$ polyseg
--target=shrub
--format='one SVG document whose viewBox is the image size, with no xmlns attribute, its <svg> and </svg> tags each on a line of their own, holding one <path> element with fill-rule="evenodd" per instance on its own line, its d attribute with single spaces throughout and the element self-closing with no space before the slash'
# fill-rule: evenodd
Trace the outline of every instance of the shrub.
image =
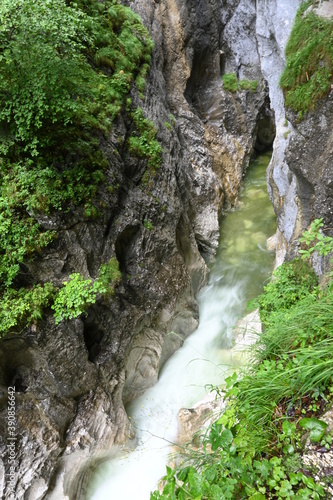
<svg viewBox="0 0 333 500">
<path fill-rule="evenodd" d="M 311 255 L 316 250 L 320 256 L 326 256 L 333 251 L 333 237 L 326 236 L 322 233 L 322 229 L 324 226 L 322 217 L 321 219 L 315 219 L 310 226 L 309 230 L 305 231 L 299 241 L 304 244 L 308 248 L 299 250 L 299 255 L 300 253 L 302 259 L 310 259 Z"/>
<path fill-rule="evenodd" d="M 119 263 L 114 257 L 107 263 L 102 265 L 99 272 L 98 278 L 94 281 L 90 279 L 86 279 L 79 273 L 74 273 L 69 276 L 69 281 L 63 283 L 64 286 L 60 289 L 56 296 L 54 303 L 51 307 L 54 311 L 54 316 L 56 325 L 63 320 L 67 320 L 75 318 L 86 312 L 88 307 L 96 302 L 98 294 L 107 295 L 112 295 L 114 292 L 114 286 L 120 282 L 121 276 L 119 269 Z"/>
<path fill-rule="evenodd" d="M 309 264 L 299 259 L 292 260 L 294 261 L 284 263 L 273 272 L 273 280 L 264 288 L 265 292 L 256 299 L 256 303 L 259 307 L 260 315 L 263 324 L 266 325 L 273 319 L 276 312 L 280 312 L 290 308 L 303 298 L 313 291 L 315 291 L 318 284 L 318 278 Z"/>
<path fill-rule="evenodd" d="M 131 135 L 128 142 L 130 152 L 142 158 L 146 158 L 148 169 L 156 170 L 160 167 L 162 149 L 160 144 L 156 139 L 157 130 L 153 123 L 144 117 L 142 108 L 138 108 L 131 113 L 136 129 Z"/>
</svg>

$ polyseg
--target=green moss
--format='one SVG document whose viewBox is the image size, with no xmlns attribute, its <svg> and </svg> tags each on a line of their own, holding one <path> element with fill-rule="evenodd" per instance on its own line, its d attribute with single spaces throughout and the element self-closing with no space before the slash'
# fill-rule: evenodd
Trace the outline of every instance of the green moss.
<svg viewBox="0 0 333 500">
<path fill-rule="evenodd" d="M 235 73 L 227 73 L 222 76 L 223 86 L 225 90 L 232 92 L 236 92 L 238 89 L 238 81 L 237 77 Z"/>
<path fill-rule="evenodd" d="M 168 129 L 171 133 L 173 128 L 172 126 L 169 122 L 165 121 L 164 124 L 167 129 Z"/>
<path fill-rule="evenodd" d="M 319 100 L 325 97 L 330 90 L 333 82 L 333 73 L 332 69 L 333 57 L 333 21 L 316 16 L 313 12 L 305 13 L 306 9 L 314 2 L 310 1 L 302 5 L 297 13 L 288 43 L 286 49 L 286 67 L 282 74 L 280 81 L 280 85 L 284 92 L 286 105 L 300 114 L 301 119 L 306 112 L 313 110 Z"/>
<path fill-rule="evenodd" d="M 247 79 L 238 80 L 236 74 L 234 73 L 225 73 L 222 78 L 224 89 L 231 92 L 235 92 L 245 90 L 251 90 L 252 92 L 256 92 L 257 90 L 258 85 L 258 81 L 256 80 L 251 81 Z"/>
</svg>

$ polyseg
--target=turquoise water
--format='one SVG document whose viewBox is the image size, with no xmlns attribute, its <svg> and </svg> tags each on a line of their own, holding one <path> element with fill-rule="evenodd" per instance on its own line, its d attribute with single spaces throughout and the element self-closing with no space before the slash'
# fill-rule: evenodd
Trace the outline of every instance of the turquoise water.
<svg viewBox="0 0 333 500">
<path fill-rule="evenodd" d="M 198 299 L 200 314 L 199 328 L 187 339 L 182 347 L 170 358 L 161 371 L 158 383 L 142 396 L 131 403 L 127 409 L 136 429 L 138 445 L 134 451 L 106 462 L 97 469 L 88 490 L 87 500 L 149 500 L 150 491 L 156 488 L 157 482 L 164 474 L 172 442 L 176 441 L 178 429 L 177 413 L 181 407 L 190 407 L 207 395 L 207 386 L 221 384 L 226 375 L 235 369 L 241 361 L 232 347 L 234 326 L 239 318 L 244 314 L 248 301 L 260 293 L 272 273 L 274 256 L 266 247 L 266 240 L 275 233 L 276 228 L 275 217 L 267 194 L 265 173 L 270 159 L 270 154 L 264 154 L 251 162 L 240 197 L 239 206 L 225 216 L 221 224 L 220 243 L 216 258 L 211 268 L 209 284 L 200 292 Z"/>
</svg>

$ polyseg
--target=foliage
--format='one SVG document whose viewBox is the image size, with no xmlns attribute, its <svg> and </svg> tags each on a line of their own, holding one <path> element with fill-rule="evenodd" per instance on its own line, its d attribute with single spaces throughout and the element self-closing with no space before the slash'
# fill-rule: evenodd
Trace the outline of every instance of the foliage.
<svg viewBox="0 0 333 500">
<path fill-rule="evenodd" d="M 114 289 L 115 285 L 119 284 L 121 280 L 122 275 L 119 269 L 119 263 L 116 258 L 112 257 L 106 264 L 102 264 L 100 268 L 99 273 L 97 280 L 100 287 L 99 291 L 105 295 L 114 295 Z"/>
<path fill-rule="evenodd" d="M 41 0 L 3 0 L 0 7 L 1 30 L 0 35 L 0 94 L 1 98 L 0 119 L 6 139 L 1 145 L 0 150 L 1 154 L 7 154 L 13 144 L 18 143 L 24 151 L 28 151 L 33 157 L 38 154 L 39 139 L 37 133 L 42 127 L 46 120 L 51 123 L 59 122 L 63 125 L 69 124 L 77 111 L 79 104 L 72 96 L 78 92 L 82 96 L 81 86 L 85 71 L 85 62 L 81 51 L 85 44 L 92 45 L 93 39 L 88 34 L 88 17 L 80 10 L 67 6 L 63 0 L 55 0 L 48 2 Z"/>
<path fill-rule="evenodd" d="M 152 173 L 159 168 L 161 161 L 162 148 L 160 144 L 156 139 L 157 130 L 152 122 L 144 117 L 142 108 L 138 108 L 131 113 L 132 118 L 135 125 L 136 129 L 131 135 L 128 142 L 129 146 L 129 150 L 131 153 L 143 158 L 147 159 L 147 167 Z"/>
<path fill-rule="evenodd" d="M 305 231 L 299 241 L 305 244 L 307 248 L 299 250 L 302 259 L 309 259 L 314 251 L 318 252 L 319 256 L 325 256 L 333 251 L 333 238 L 328 236 L 324 236 L 321 231 L 324 225 L 323 222 L 323 218 L 319 219 L 315 219 L 312 223 L 309 230 Z"/>
<path fill-rule="evenodd" d="M 172 126 L 172 125 L 167 121 L 164 122 L 165 127 L 170 131 L 168 132 L 172 132 L 173 127 Z"/>
<path fill-rule="evenodd" d="M 2 299 L 0 311 L 0 337 L 5 335 L 9 330 L 15 328 L 20 330 L 25 326 L 37 321 L 41 319 L 44 308 L 50 305 L 53 299 L 55 290 L 51 283 L 47 283 L 43 286 L 39 284 L 27 289 L 21 287 L 18 291 L 13 289 L 6 291 Z"/>
<path fill-rule="evenodd" d="M 300 420 L 299 425 L 302 428 L 306 429 L 310 431 L 310 435 L 309 436 L 311 441 L 315 443 L 317 443 L 321 441 L 324 436 L 326 428 L 327 428 L 328 424 L 325 422 L 321 420 L 314 418 L 304 418 Z"/>
<path fill-rule="evenodd" d="M 237 451 L 236 439 L 232 432 L 226 429 L 222 430 L 222 425 L 214 424 L 211 429 L 209 437 L 213 434 L 222 436 L 224 432 L 228 432 L 228 439 L 223 439 L 215 450 L 213 462 L 211 459 L 213 454 L 203 454 L 198 461 L 195 466 L 191 465 L 186 466 L 177 471 L 167 467 L 167 474 L 163 479 L 167 483 L 162 493 L 156 491 L 151 494 L 151 500 L 190 499 L 205 499 L 210 500 L 231 499 L 241 499 L 262 500 L 276 498 L 280 499 L 294 497 L 300 499 L 318 499 L 324 496 L 324 488 L 320 485 L 315 484 L 314 480 L 297 470 L 299 463 L 298 457 L 294 457 L 294 462 L 285 461 L 281 458 L 274 456 L 270 458 L 250 457 L 246 459 Z"/>
<path fill-rule="evenodd" d="M 286 49 L 286 67 L 282 74 L 280 81 L 280 85 L 284 92 L 286 105 L 300 114 L 300 118 L 307 112 L 315 108 L 317 101 L 326 96 L 330 89 L 333 82 L 333 24 L 332 20 L 325 19 L 317 16 L 312 12 L 306 12 L 309 6 L 314 2 L 310 0 L 301 5 L 297 13 L 295 20 Z"/>
<path fill-rule="evenodd" d="M 232 92 L 236 92 L 238 89 L 238 81 L 237 77 L 235 73 L 227 73 L 222 76 L 223 86 L 225 90 Z"/>
<path fill-rule="evenodd" d="M 314 290 L 315 293 L 318 280 L 312 268 L 305 262 L 299 259 L 292 260 L 294 261 L 284 263 L 273 272 L 273 280 L 264 288 L 265 293 L 259 296 L 252 304 L 259 307 L 260 315 L 262 321 L 264 325 L 273 320 L 275 311 L 278 313 L 291 307 L 304 297 Z"/>
<path fill-rule="evenodd" d="M 231 92 L 235 92 L 243 90 L 251 90 L 252 92 L 256 92 L 257 90 L 258 85 L 258 81 L 256 80 L 251 81 L 247 79 L 238 80 L 236 74 L 234 73 L 227 73 L 222 76 L 223 85 L 224 89 Z"/>
<path fill-rule="evenodd" d="M 55 323 L 57 324 L 61 321 L 76 318 L 86 311 L 89 305 L 95 303 L 97 298 L 98 294 L 107 295 L 113 294 L 115 284 L 119 283 L 121 276 L 117 260 L 113 258 L 108 263 L 101 266 L 98 278 L 94 282 L 90 279 L 86 279 L 79 273 L 74 273 L 69 276 L 69 281 L 63 283 L 64 286 L 60 289 L 51 308 L 54 310 Z"/>
<path fill-rule="evenodd" d="M 75 318 L 85 311 L 90 304 L 95 303 L 98 295 L 109 296 L 113 295 L 115 286 L 120 283 L 121 277 L 121 273 L 119 270 L 119 264 L 116 258 L 112 258 L 105 264 L 101 265 L 97 279 L 93 281 L 90 279 L 85 280 L 82 275 L 78 273 L 74 273 L 69 276 L 70 281 L 64 283 L 64 285 L 58 292 L 52 284 L 53 283 L 38 284 L 28 288 L 21 288 L 17 290 L 10 288 L 3 294 L 0 311 L 0 337 L 5 335 L 9 331 L 15 331 L 22 330 L 24 327 L 41 319 L 45 308 L 50 307 L 54 310 L 54 315 L 56 324 L 62 320 Z"/>
<path fill-rule="evenodd" d="M 153 230 L 154 227 L 152 222 L 147 219 L 144 219 L 144 227 L 150 231 Z"/>
<path fill-rule="evenodd" d="M 57 296 L 53 305 L 51 306 L 54 311 L 55 323 L 57 324 L 61 321 L 78 317 L 82 313 L 86 310 L 89 304 L 95 303 L 97 294 L 100 290 L 99 286 L 90 279 L 85 280 L 80 273 L 74 273 L 69 276 L 69 281 L 64 283 Z"/>
<path fill-rule="evenodd" d="M 55 236 L 55 232 L 43 230 L 35 220 L 40 213 L 49 214 L 55 211 L 65 211 L 84 203 L 85 217 L 97 217 L 98 213 L 93 201 L 99 186 L 105 179 L 104 171 L 108 163 L 100 146 L 103 135 L 107 133 L 126 101 L 133 84 L 142 97 L 150 60 L 153 43 L 138 15 L 115 0 L 98 1 L 94 0 L 51 0 L 4 0 L 0 6 L 0 207 L 0 301 L 4 300 L 2 307 L 7 303 L 7 296 L 15 282 L 17 288 L 20 277 L 20 264 L 50 243 Z M 154 139 L 153 125 L 142 117 L 144 137 L 149 142 L 139 145 L 133 153 L 145 157 L 155 165 L 159 164 L 157 143 Z"/>
<path fill-rule="evenodd" d="M 256 92 L 258 85 L 258 81 L 256 80 L 251 81 L 247 79 L 242 79 L 244 80 L 239 80 L 238 84 L 239 88 L 239 90 L 251 90 L 252 92 Z"/>
</svg>

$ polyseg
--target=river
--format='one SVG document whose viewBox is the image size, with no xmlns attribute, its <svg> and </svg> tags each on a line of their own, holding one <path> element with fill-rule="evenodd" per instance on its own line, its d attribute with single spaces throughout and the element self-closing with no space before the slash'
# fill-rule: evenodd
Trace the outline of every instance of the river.
<svg viewBox="0 0 333 500">
<path fill-rule="evenodd" d="M 198 297 L 200 321 L 198 329 L 188 338 L 180 349 L 170 358 L 161 371 L 158 383 L 143 395 L 135 400 L 126 408 L 135 428 L 138 441 L 138 445 L 135 450 L 110 461 L 106 461 L 97 468 L 87 491 L 87 500 L 149 500 L 150 491 L 155 489 L 158 481 L 165 474 L 165 468 L 171 449 L 171 443 L 176 440 L 178 429 L 177 413 L 181 407 L 190 407 L 207 395 L 209 385 L 218 385 L 222 383 L 226 375 L 234 370 L 240 362 L 240 358 L 232 347 L 233 329 L 238 319 L 244 314 L 248 301 L 258 295 L 262 290 L 265 283 L 270 277 L 273 267 L 274 254 L 267 250 L 266 241 L 276 230 L 275 216 L 267 194 L 266 183 L 266 171 L 270 158 L 270 153 L 265 153 L 252 161 L 246 175 L 238 207 L 229 213 L 222 222 L 219 248 L 211 269 L 209 283 L 200 293 Z"/>
</svg>

